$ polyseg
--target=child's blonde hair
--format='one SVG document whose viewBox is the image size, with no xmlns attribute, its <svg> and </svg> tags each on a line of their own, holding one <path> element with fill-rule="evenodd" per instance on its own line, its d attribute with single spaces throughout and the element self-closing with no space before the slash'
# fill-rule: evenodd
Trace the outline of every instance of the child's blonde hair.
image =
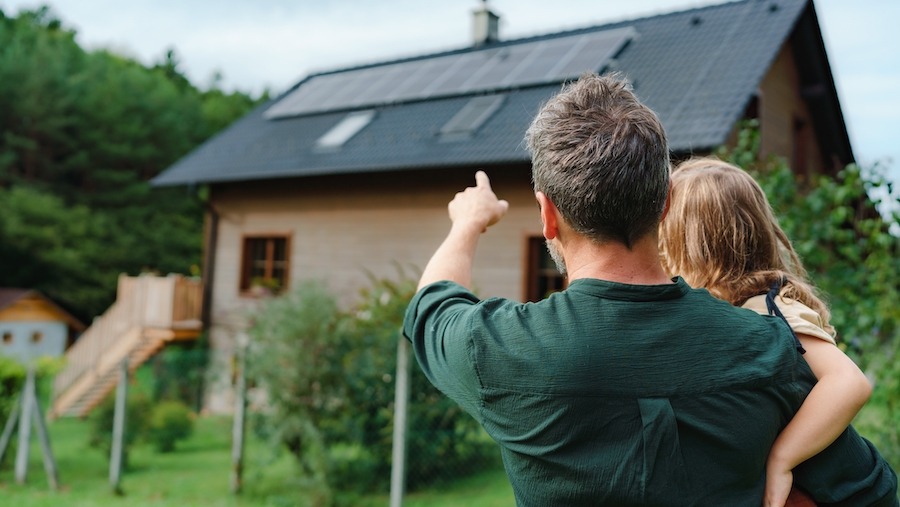
<svg viewBox="0 0 900 507">
<path fill-rule="evenodd" d="M 712 158 L 695 158 L 682 163 L 672 173 L 668 213 L 660 226 L 660 250 L 664 267 L 673 275 L 681 275 L 692 287 L 705 288 L 715 296 L 737 306 L 743 305 L 749 298 L 767 292 L 774 283 L 787 279 L 782 295 L 799 301 L 817 312 L 826 324 L 829 320 L 829 310 L 808 280 L 806 272 L 789 239 L 781 228 L 762 189 L 749 174 L 734 165 Z"/>
</svg>

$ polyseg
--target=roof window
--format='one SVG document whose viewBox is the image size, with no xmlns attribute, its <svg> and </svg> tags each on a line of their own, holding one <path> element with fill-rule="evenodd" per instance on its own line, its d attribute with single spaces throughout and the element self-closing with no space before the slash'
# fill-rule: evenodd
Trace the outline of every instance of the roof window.
<svg viewBox="0 0 900 507">
<path fill-rule="evenodd" d="M 504 95 L 486 95 L 475 97 L 469 100 L 464 107 L 457 112 L 441 129 L 439 133 L 442 139 L 448 140 L 452 140 L 469 137 L 473 133 L 480 127 L 499 109 L 505 97 Z"/>
<path fill-rule="evenodd" d="M 329 130 L 316 141 L 316 148 L 325 149 L 335 149 L 340 147 L 370 123 L 376 114 L 374 110 L 361 111 L 351 112 Z"/>
</svg>

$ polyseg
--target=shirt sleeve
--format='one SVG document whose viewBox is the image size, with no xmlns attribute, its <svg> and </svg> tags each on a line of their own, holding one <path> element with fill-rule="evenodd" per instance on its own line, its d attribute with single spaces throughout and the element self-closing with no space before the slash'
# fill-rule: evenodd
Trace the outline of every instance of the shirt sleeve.
<svg viewBox="0 0 900 507">
<path fill-rule="evenodd" d="M 406 311 L 403 326 L 403 336 L 411 342 L 416 359 L 423 372 L 433 385 L 459 404 L 477 420 L 481 421 L 479 410 L 481 406 L 481 388 L 478 376 L 471 323 L 477 314 L 477 306 L 480 302 L 476 296 L 460 285 L 447 281 L 440 281 L 422 288 L 411 301 Z"/>
<path fill-rule="evenodd" d="M 809 307 L 794 299 L 779 296 L 775 300 L 776 304 L 795 333 L 816 337 L 832 344 L 836 344 L 834 328 L 824 323 L 820 315 Z M 753 310 L 763 315 L 768 315 L 764 294 L 749 299 L 742 307 Z"/>
<path fill-rule="evenodd" d="M 795 484 L 804 489 L 819 504 L 846 507 L 859 506 L 896 507 L 900 504 L 898 500 L 898 485 L 896 473 L 870 442 L 861 436 L 850 426 L 826 449 L 797 466 L 793 471 Z"/>
</svg>

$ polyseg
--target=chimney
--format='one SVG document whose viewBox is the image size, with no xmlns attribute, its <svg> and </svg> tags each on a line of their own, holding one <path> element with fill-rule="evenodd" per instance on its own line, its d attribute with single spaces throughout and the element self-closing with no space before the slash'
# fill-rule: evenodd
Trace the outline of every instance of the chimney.
<svg viewBox="0 0 900 507">
<path fill-rule="evenodd" d="M 482 7 L 473 11 L 473 45 L 476 47 L 499 41 L 499 17 L 487 7 L 487 0 L 482 0 Z"/>
</svg>

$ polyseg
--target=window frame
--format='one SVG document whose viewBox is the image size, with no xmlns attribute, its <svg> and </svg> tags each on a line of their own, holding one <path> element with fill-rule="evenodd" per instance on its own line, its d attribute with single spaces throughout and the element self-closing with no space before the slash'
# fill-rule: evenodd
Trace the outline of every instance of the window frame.
<svg viewBox="0 0 900 507">
<path fill-rule="evenodd" d="M 286 290 L 290 284 L 291 252 L 292 235 L 288 233 L 254 233 L 242 235 L 240 245 L 241 252 L 238 282 L 239 295 L 256 297 L 264 295 L 277 294 Z M 278 288 L 254 286 L 252 274 L 254 260 L 251 255 L 251 242 L 261 240 L 266 241 L 266 259 L 263 259 L 266 280 L 275 279 L 273 275 L 277 262 L 283 262 L 283 273 Z M 279 240 L 284 240 L 284 260 L 274 259 L 276 249 L 274 243 Z"/>
<path fill-rule="evenodd" d="M 546 247 L 546 239 L 542 236 L 537 235 L 526 237 L 526 244 L 525 267 L 524 274 L 525 278 L 524 289 L 524 301 L 536 302 L 544 299 L 554 292 L 564 290 L 568 285 L 568 280 L 553 265 Z M 541 278 L 544 278 L 547 289 L 543 295 L 539 294 L 542 287 Z M 545 265 L 547 260 L 551 261 L 549 266 Z"/>
</svg>

